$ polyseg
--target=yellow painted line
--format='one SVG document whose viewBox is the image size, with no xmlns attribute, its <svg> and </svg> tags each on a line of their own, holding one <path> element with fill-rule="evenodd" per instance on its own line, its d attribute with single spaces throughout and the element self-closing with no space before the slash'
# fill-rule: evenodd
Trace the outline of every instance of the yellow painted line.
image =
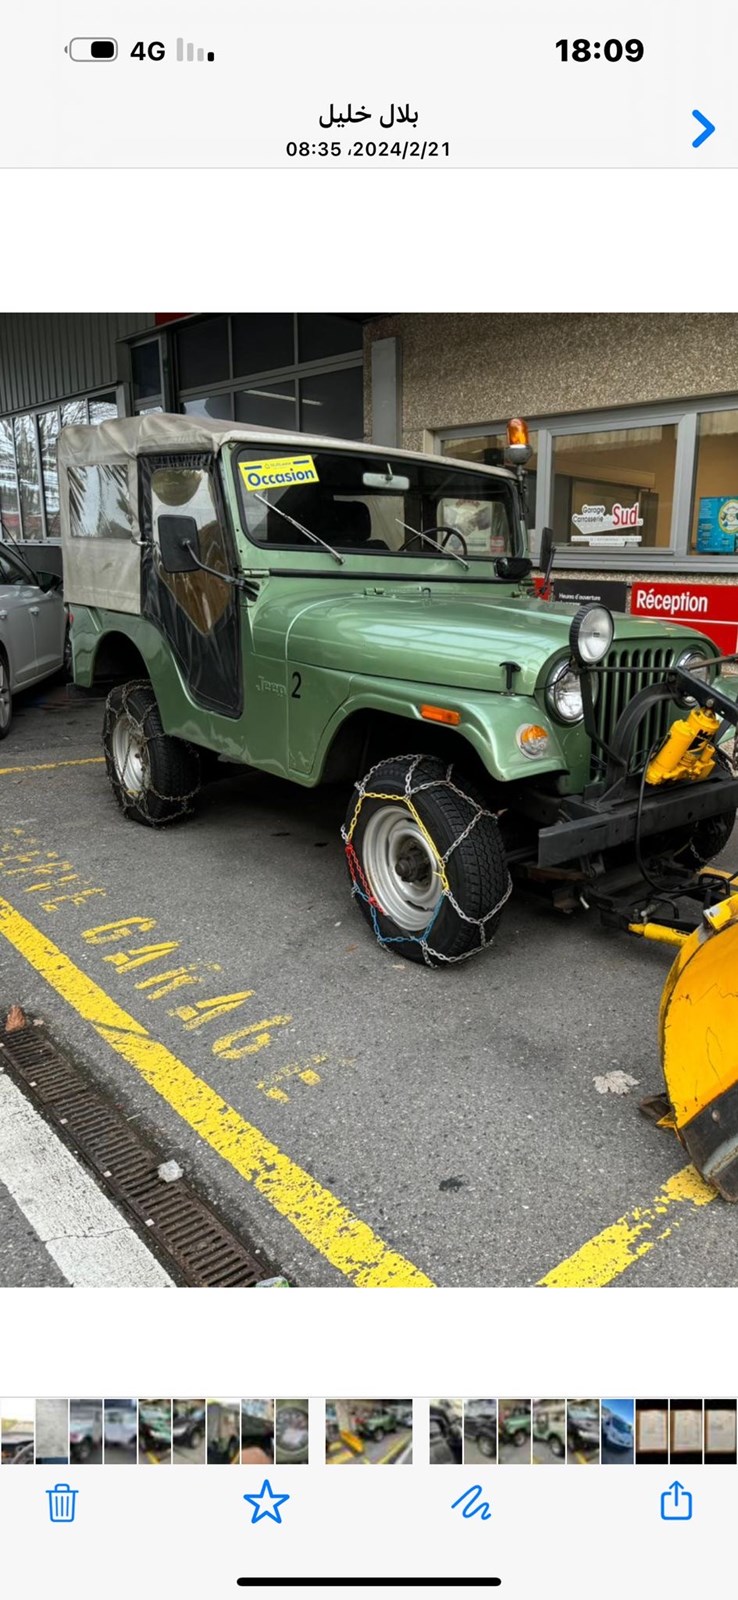
<svg viewBox="0 0 738 1600">
<path fill-rule="evenodd" d="M 665 1182 L 650 1205 L 634 1209 L 588 1241 L 539 1281 L 542 1287 L 605 1287 L 671 1235 L 694 1209 L 708 1204 L 716 1198 L 716 1191 L 703 1181 L 693 1166 L 687 1165 Z"/>
<path fill-rule="evenodd" d="M 0 933 L 86 1022 L 179 1114 L 210 1147 L 228 1163 L 335 1268 L 359 1287 L 433 1287 L 433 1281 L 376 1235 L 373 1230 L 234 1109 L 79 968 L 69 957 L 4 899 L 0 898 Z"/>
<path fill-rule="evenodd" d="M 33 772 L 51 771 L 66 767 L 77 767 L 92 764 L 104 764 L 104 757 L 83 758 L 63 760 L 56 762 L 0 767 L 0 775 L 19 774 Z"/>
</svg>

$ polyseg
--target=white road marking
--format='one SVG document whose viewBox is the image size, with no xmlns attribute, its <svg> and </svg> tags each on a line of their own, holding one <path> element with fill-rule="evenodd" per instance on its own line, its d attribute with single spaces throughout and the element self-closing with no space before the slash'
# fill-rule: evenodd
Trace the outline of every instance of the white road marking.
<svg viewBox="0 0 738 1600">
<path fill-rule="evenodd" d="M 69 1284 L 76 1287 L 173 1287 L 173 1281 L 119 1212 L 105 1196 L 95 1182 L 7 1076 L 0 1071 L 0 1178 Z"/>
</svg>

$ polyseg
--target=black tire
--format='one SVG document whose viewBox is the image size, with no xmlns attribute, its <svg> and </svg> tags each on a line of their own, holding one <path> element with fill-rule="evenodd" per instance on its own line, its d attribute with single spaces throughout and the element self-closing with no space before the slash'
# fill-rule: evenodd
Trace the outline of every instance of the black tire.
<svg viewBox="0 0 738 1600">
<path fill-rule="evenodd" d="M 89 1461 L 92 1453 L 92 1442 L 88 1439 L 83 1439 L 77 1447 L 76 1454 L 78 1462 L 83 1463 Z"/>
<path fill-rule="evenodd" d="M 565 1454 L 565 1446 L 558 1436 L 553 1435 L 549 1437 L 548 1442 L 551 1453 L 556 1459 L 562 1459 Z"/>
<path fill-rule="evenodd" d="M 192 1431 L 189 1436 L 188 1443 L 190 1448 L 194 1450 L 198 1449 L 202 1439 L 202 1433 L 195 1428 Z"/>
<path fill-rule="evenodd" d="M 487 1434 L 481 1433 L 476 1438 L 477 1447 L 482 1455 L 489 1459 L 494 1457 L 495 1453 L 495 1442 Z"/>
<path fill-rule="evenodd" d="M 359 908 L 381 944 L 409 960 L 435 967 L 467 957 L 488 944 L 499 923 L 503 905 L 511 889 L 503 841 L 496 819 L 485 810 L 467 780 L 435 757 L 409 756 L 387 759 L 372 770 L 351 797 L 344 830 L 349 870 Z M 387 800 L 361 799 L 361 791 L 403 797 L 408 773 L 416 811 L 440 858 L 474 822 L 466 838 L 453 849 L 446 866 L 449 888 L 464 917 L 460 917 L 446 894 L 428 933 L 427 926 L 411 929 L 399 925 L 382 906 L 381 894 L 366 861 L 365 843 L 376 814 L 387 809 Z M 357 805 L 361 807 L 352 832 Z"/>
<path fill-rule="evenodd" d="M 384 1437 L 384 1431 L 381 1427 L 376 1429 L 375 1429 L 372 1436 L 375 1442 L 381 1442 Z"/>
<path fill-rule="evenodd" d="M 7 737 L 11 729 L 13 714 L 13 704 L 10 683 L 9 663 L 0 649 L 0 741 Z"/>
<path fill-rule="evenodd" d="M 124 815 L 144 825 L 159 826 L 175 821 L 192 811 L 194 799 L 200 787 L 200 769 L 197 751 L 187 743 L 164 733 L 154 691 L 149 682 L 141 681 L 115 687 L 107 697 L 103 726 L 103 745 L 108 776 L 116 800 Z M 130 767 L 131 751 L 136 755 L 136 772 Z"/>
</svg>

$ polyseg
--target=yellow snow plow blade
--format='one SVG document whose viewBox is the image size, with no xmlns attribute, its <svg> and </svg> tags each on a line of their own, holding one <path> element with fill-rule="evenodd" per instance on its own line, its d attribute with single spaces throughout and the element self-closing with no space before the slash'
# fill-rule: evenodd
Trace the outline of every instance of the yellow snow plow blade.
<svg viewBox="0 0 738 1600">
<path fill-rule="evenodd" d="M 675 1129 L 697 1170 L 729 1201 L 738 1201 L 738 893 L 703 913 L 703 925 L 686 937 L 671 968 L 662 997 L 659 1026 L 663 1073 Z"/>
</svg>

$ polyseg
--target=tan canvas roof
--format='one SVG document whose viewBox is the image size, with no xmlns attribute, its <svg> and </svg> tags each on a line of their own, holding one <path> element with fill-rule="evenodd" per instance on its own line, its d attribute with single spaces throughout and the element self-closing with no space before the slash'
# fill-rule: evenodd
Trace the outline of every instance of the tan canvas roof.
<svg viewBox="0 0 738 1600">
<path fill-rule="evenodd" d="M 58 443 L 59 467 L 125 463 L 141 455 L 181 450 L 217 453 L 230 441 L 251 445 L 288 446 L 304 451 L 314 447 L 367 451 L 385 462 L 389 454 L 394 459 L 417 459 L 418 453 L 388 447 L 365 444 L 361 441 L 285 432 L 266 427 L 252 428 L 227 421 L 181 414 L 153 413 L 130 418 L 120 418 L 93 425 L 69 426 L 60 431 Z M 468 469 L 496 474 L 510 469 L 492 468 L 469 462 Z M 425 456 L 439 464 L 451 457 Z"/>
</svg>

